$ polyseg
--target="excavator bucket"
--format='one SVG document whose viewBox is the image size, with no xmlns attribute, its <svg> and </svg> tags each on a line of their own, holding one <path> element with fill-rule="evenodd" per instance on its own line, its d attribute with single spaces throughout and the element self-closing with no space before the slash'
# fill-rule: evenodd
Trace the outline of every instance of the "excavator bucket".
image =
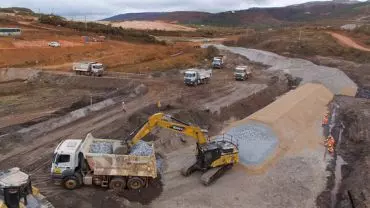
<svg viewBox="0 0 370 208">
<path fill-rule="evenodd" d="M 23 208 L 21 207 L 29 208 L 53 208 L 54 206 L 49 202 L 48 202 L 44 196 L 40 194 L 40 192 L 37 188 L 33 187 L 31 183 L 30 176 L 22 171 L 18 168 L 12 168 L 5 171 L 0 171 L 0 208 Z"/>
</svg>

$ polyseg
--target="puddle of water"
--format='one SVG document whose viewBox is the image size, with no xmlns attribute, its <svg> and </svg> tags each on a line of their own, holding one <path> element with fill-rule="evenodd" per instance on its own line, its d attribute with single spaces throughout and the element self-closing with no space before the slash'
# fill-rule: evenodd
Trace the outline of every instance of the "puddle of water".
<svg viewBox="0 0 370 208">
<path fill-rule="evenodd" d="M 248 165 L 257 165 L 261 164 L 273 153 L 276 148 L 278 144 L 278 140 L 272 129 L 267 125 L 255 122 L 251 122 L 247 124 L 241 124 L 229 130 L 227 134 L 232 136 L 233 139 L 236 139 L 239 146 L 239 155 L 241 163 Z"/>
<path fill-rule="evenodd" d="M 336 204 L 337 200 L 337 193 L 341 184 L 342 179 L 342 175 L 341 170 L 342 165 L 345 165 L 346 163 L 342 158 L 341 156 L 337 156 L 335 171 L 335 185 L 333 189 L 331 191 L 331 207 L 334 208 Z"/>
<path fill-rule="evenodd" d="M 335 183 L 334 187 L 331 191 L 331 207 L 334 208 L 336 204 L 337 200 L 337 195 L 339 188 L 341 184 L 342 178 L 342 174 L 341 169 L 342 165 L 345 165 L 346 163 L 341 156 L 337 155 L 335 170 L 334 175 L 335 173 Z M 339 136 L 336 149 L 338 150 L 340 146 L 342 136 L 343 128 L 341 128 L 339 134 Z"/>
</svg>

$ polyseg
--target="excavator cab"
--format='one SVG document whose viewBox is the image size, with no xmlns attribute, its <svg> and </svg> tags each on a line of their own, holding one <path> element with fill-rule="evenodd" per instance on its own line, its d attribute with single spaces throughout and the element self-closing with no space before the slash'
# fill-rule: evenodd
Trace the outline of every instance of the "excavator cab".
<svg viewBox="0 0 370 208">
<path fill-rule="evenodd" d="M 53 208 L 53 206 L 48 202 L 45 199 L 39 192 L 36 188 L 32 187 L 31 181 L 29 175 L 21 171 L 16 167 L 4 171 L 0 171 L 0 208 L 19 208 L 23 207 L 28 208 Z"/>
</svg>

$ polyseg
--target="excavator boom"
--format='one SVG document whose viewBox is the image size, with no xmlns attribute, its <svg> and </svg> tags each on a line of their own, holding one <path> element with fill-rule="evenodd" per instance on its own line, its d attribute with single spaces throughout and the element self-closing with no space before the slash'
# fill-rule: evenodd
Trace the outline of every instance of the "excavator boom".
<svg viewBox="0 0 370 208">
<path fill-rule="evenodd" d="M 207 131 L 200 128 L 196 126 L 191 125 L 181 121 L 174 118 L 169 115 L 166 115 L 162 113 L 156 113 L 148 118 L 148 119 L 141 127 L 138 131 L 135 131 L 130 134 L 132 134 L 136 133 L 136 134 L 132 139 L 130 143 L 135 144 L 144 137 L 148 134 L 156 127 L 160 127 L 172 130 L 183 134 L 192 137 L 197 140 L 197 143 L 201 145 L 207 143 L 207 139 L 204 133 L 207 132 Z"/>
</svg>

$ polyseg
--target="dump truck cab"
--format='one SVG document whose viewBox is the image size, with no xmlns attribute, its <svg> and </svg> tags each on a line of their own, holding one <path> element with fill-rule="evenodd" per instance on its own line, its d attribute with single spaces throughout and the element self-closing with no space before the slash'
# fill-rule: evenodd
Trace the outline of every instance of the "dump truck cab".
<svg viewBox="0 0 370 208">
<path fill-rule="evenodd" d="M 185 72 L 184 77 L 184 83 L 186 84 L 193 85 L 197 83 L 199 79 L 199 73 L 197 71 L 189 70 Z"/>
<path fill-rule="evenodd" d="M 57 147 L 54 152 L 53 160 L 52 161 L 51 174 L 53 179 L 58 183 L 62 180 L 65 176 L 73 174 L 78 166 L 79 168 L 80 161 L 78 156 L 80 151 L 79 150 L 81 146 L 82 142 L 82 140 L 74 139 L 67 139 L 69 140 L 62 141 Z"/>
<path fill-rule="evenodd" d="M 216 56 L 218 57 L 214 57 L 212 63 L 212 68 L 216 68 L 221 69 L 223 67 L 224 61 L 224 56 Z"/>
<path fill-rule="evenodd" d="M 244 80 L 248 79 L 251 74 L 251 72 L 249 68 L 247 67 L 249 66 L 237 66 L 234 70 L 234 74 L 235 80 Z"/>
</svg>

